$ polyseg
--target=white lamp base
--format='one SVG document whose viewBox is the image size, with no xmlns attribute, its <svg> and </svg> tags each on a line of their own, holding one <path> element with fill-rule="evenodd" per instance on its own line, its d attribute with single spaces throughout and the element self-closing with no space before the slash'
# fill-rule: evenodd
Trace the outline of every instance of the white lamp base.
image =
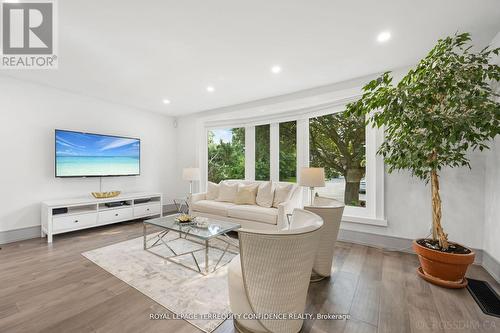
<svg viewBox="0 0 500 333">
<path fill-rule="evenodd" d="M 314 187 L 310 187 L 310 205 L 312 206 L 314 202 L 314 189 L 315 189 Z"/>
</svg>

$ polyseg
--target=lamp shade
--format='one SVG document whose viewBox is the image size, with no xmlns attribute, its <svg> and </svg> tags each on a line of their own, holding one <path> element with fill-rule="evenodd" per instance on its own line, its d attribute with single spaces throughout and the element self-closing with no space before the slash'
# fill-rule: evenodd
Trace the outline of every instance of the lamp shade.
<svg viewBox="0 0 500 333">
<path fill-rule="evenodd" d="M 198 168 L 185 168 L 184 167 L 182 176 L 183 180 L 189 181 L 193 181 L 200 180 L 200 169 Z"/>
<path fill-rule="evenodd" d="M 310 168 L 304 167 L 303 169 L 302 167 L 300 174 L 299 185 L 309 187 L 324 187 L 325 185 L 325 175 L 324 168 Z"/>
</svg>

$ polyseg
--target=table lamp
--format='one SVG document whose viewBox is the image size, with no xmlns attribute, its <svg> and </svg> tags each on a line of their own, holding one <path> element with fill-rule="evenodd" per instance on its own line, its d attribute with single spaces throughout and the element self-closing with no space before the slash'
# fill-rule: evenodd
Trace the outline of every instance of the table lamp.
<svg viewBox="0 0 500 333">
<path fill-rule="evenodd" d="M 189 168 L 185 168 L 184 167 L 182 176 L 183 180 L 189 181 L 190 183 L 189 197 L 193 196 L 192 195 L 193 185 L 193 181 L 197 181 L 200 180 L 200 169 L 191 167 Z"/>
<path fill-rule="evenodd" d="M 310 189 L 310 204 L 313 205 L 314 193 L 314 187 L 325 187 L 325 175 L 324 168 L 305 167 L 301 169 L 299 183 L 300 186 L 309 187 Z"/>
</svg>

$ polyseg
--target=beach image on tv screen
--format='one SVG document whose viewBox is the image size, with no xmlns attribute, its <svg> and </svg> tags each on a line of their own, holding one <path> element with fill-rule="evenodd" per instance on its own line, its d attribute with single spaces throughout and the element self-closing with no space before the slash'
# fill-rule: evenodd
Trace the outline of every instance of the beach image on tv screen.
<svg viewBox="0 0 500 333">
<path fill-rule="evenodd" d="M 140 172 L 140 141 L 137 139 L 117 137 L 58 130 L 57 129 L 55 138 L 56 142 L 55 146 L 56 152 L 56 176 L 60 177 L 77 176 L 105 176 L 138 175 Z"/>
</svg>

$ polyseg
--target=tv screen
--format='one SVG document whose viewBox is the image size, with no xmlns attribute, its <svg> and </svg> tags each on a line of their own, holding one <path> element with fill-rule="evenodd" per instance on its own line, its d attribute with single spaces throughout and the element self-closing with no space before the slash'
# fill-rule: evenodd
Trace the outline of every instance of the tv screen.
<svg viewBox="0 0 500 333">
<path fill-rule="evenodd" d="M 62 130 L 55 130 L 55 173 L 56 177 L 94 177 L 117 176 L 131 176 L 140 174 L 140 139 L 87 133 Z"/>
</svg>

